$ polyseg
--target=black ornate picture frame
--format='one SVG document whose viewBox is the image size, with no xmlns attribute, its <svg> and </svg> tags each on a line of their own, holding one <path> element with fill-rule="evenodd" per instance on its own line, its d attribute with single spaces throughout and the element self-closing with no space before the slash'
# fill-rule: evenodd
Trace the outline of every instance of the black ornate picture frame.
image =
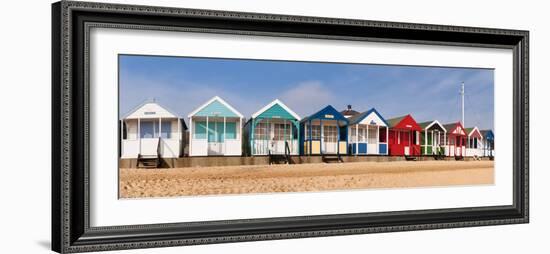
<svg viewBox="0 0 550 254">
<path fill-rule="evenodd" d="M 53 4 L 52 9 L 52 250 L 64 253 L 234 242 L 403 231 L 525 223 L 529 221 L 529 50 L 529 31 L 358 20 L 248 13 L 97 3 L 62 1 Z M 434 45 L 513 49 L 513 136 L 505 137 L 513 140 L 513 205 L 385 212 L 235 220 L 104 227 L 91 227 L 89 223 L 90 200 L 89 185 L 89 78 L 88 56 L 89 50 L 88 32 L 91 27 L 107 27 L 131 29 L 174 31 L 184 31 L 289 37 Z"/>
</svg>

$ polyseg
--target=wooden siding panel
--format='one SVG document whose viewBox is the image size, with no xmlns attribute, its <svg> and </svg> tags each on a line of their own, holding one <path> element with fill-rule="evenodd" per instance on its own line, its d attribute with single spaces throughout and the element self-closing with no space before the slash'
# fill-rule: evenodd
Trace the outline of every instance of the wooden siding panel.
<svg viewBox="0 0 550 254">
<path fill-rule="evenodd" d="M 236 114 L 230 109 L 217 100 L 215 100 L 205 107 L 196 113 L 195 116 L 202 116 L 207 117 L 205 116 L 213 117 L 211 116 L 226 117 L 240 117 Z"/>
<path fill-rule="evenodd" d="M 261 114 L 256 118 L 275 118 L 291 120 L 296 120 L 291 114 L 278 104 L 275 104 L 267 110 Z"/>
</svg>

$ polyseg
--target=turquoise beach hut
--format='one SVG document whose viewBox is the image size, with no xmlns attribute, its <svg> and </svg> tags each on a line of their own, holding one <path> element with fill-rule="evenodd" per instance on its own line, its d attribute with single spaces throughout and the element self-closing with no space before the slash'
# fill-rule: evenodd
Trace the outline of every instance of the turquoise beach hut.
<svg viewBox="0 0 550 254">
<path fill-rule="evenodd" d="M 189 134 L 190 132 L 189 153 L 190 156 L 242 156 L 242 125 L 243 115 L 218 96 L 215 96 L 189 114 Z"/>
<path fill-rule="evenodd" d="M 251 117 L 244 126 L 244 132 L 247 142 L 245 145 L 247 154 L 255 156 L 259 155 L 280 154 L 299 155 L 299 148 L 298 144 L 299 138 L 300 117 L 282 102 L 276 99 L 255 113 Z"/>
<path fill-rule="evenodd" d="M 316 113 L 302 119 L 300 123 L 300 128 L 302 140 L 301 143 L 301 155 L 343 155 L 347 154 L 348 140 L 347 128 L 349 121 L 339 112 L 333 107 L 329 105 Z"/>
</svg>

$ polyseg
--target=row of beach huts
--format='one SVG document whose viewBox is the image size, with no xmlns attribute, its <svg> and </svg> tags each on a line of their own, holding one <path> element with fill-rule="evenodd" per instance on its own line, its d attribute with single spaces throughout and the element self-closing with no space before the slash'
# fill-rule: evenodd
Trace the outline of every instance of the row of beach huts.
<svg viewBox="0 0 550 254">
<path fill-rule="evenodd" d="M 239 156 L 298 155 L 305 156 L 318 155 L 353 156 L 366 155 L 399 156 L 430 156 L 461 157 L 467 156 L 492 158 L 494 154 L 494 133 L 490 130 L 480 130 L 476 127 L 465 128 L 460 121 L 444 124 L 436 120 L 417 123 L 411 114 L 386 120 L 375 108 L 362 112 L 354 111 L 350 105 L 342 112 L 329 105 L 306 117 L 301 117 L 279 100 L 275 100 L 260 109 L 246 121 L 243 115 L 220 97 L 216 96 L 189 113 L 187 122 L 155 101 L 143 103 L 120 120 L 120 156 L 124 159 L 155 157 L 168 158 L 176 158 L 190 156 Z"/>
</svg>

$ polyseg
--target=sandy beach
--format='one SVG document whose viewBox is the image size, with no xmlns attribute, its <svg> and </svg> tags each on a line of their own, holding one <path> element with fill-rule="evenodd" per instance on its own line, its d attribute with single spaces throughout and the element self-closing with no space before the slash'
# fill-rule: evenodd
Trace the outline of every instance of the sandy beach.
<svg viewBox="0 0 550 254">
<path fill-rule="evenodd" d="M 435 186 L 469 185 L 494 184 L 494 161 L 402 161 L 400 162 L 370 162 L 311 164 L 281 165 L 232 166 L 222 167 L 202 167 L 159 169 L 140 169 L 120 168 L 120 198 L 160 197 L 204 195 L 287 192 L 319 191 L 376 188 L 393 188 Z"/>
</svg>

